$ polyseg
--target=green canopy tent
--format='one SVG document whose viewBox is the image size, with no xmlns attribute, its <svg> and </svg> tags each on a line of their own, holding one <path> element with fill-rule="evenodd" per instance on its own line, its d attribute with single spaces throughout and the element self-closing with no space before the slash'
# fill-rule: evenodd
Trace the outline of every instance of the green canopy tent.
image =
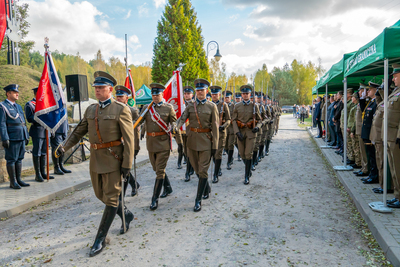
<svg viewBox="0 0 400 267">
<path fill-rule="evenodd" d="M 389 79 L 390 64 L 400 63 L 400 19 L 393 26 L 385 28 L 383 32 L 374 39 L 362 47 L 352 56 L 346 60 L 345 64 L 346 68 L 345 73 L 345 79 L 349 79 L 353 77 L 358 77 L 368 75 L 383 75 L 384 79 L 384 154 L 384 165 L 383 203 L 379 202 L 369 203 L 369 205 L 374 211 L 385 212 L 389 212 L 393 211 L 386 206 L 387 194 L 387 144 L 388 140 L 387 136 L 388 130 L 388 120 L 387 116 Z"/>
<path fill-rule="evenodd" d="M 143 105 L 150 104 L 152 100 L 151 91 L 144 83 L 140 88 L 140 89 L 136 91 L 135 96 L 136 105 L 138 106 Z"/>
</svg>

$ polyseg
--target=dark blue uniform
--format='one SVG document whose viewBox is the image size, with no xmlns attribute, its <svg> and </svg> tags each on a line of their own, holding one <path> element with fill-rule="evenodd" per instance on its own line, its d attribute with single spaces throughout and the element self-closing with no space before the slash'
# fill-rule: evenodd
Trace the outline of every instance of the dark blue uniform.
<svg viewBox="0 0 400 267">
<path fill-rule="evenodd" d="M 7 162 L 7 166 L 12 166 L 17 163 L 21 163 L 24 157 L 25 149 L 25 141 L 29 140 L 29 137 L 22 108 L 19 104 L 15 103 L 13 105 L 10 101 L 6 100 L 0 103 L 0 132 L 1 140 L 5 141 L 9 140 L 9 148 L 5 148 L 5 158 Z"/>
<path fill-rule="evenodd" d="M 26 103 L 25 108 L 25 115 L 28 122 L 32 124 L 29 130 L 29 135 L 32 139 L 33 143 L 33 148 L 32 155 L 38 157 L 42 155 L 46 155 L 46 137 L 45 128 L 35 121 L 34 118 L 36 102 L 35 98 L 32 99 L 32 100 Z"/>
<path fill-rule="evenodd" d="M 71 173 L 71 171 L 65 169 L 63 165 L 63 155 L 58 158 L 54 157 L 54 153 L 59 145 L 63 143 L 63 142 L 67 137 L 69 127 L 68 125 L 68 121 L 65 120 L 60 126 L 55 133 L 51 135 L 50 140 L 51 145 L 52 149 L 52 158 L 54 166 L 54 174 L 57 174 L 62 175 L 65 173 Z"/>
<path fill-rule="evenodd" d="M 361 136 L 364 142 L 369 162 L 370 172 L 369 177 L 363 182 L 368 184 L 373 183 L 378 183 L 378 172 L 376 160 L 376 154 L 375 147 L 372 143 L 370 139 L 370 133 L 372 125 L 373 118 L 376 111 L 377 105 L 376 100 L 372 99 L 368 104 L 365 110 L 362 127 Z"/>
</svg>

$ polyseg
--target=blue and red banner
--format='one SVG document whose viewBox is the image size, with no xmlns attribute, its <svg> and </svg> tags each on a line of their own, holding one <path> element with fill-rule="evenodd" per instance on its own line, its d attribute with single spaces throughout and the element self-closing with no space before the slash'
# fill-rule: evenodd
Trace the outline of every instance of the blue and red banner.
<svg viewBox="0 0 400 267">
<path fill-rule="evenodd" d="M 52 59 L 50 51 L 45 51 L 45 63 L 40 82 L 36 96 L 36 106 L 34 120 L 47 129 L 50 133 L 54 134 L 59 127 L 67 118 L 66 103 L 59 78 Z"/>
</svg>

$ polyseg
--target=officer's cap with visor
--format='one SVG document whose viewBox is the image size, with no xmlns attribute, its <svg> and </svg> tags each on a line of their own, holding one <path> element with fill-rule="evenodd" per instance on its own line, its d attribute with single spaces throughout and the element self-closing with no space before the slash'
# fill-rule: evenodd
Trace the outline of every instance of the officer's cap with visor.
<svg viewBox="0 0 400 267">
<path fill-rule="evenodd" d="M 194 88 L 191 86 L 185 86 L 183 89 L 184 93 L 194 93 Z"/>
<path fill-rule="evenodd" d="M 209 88 L 210 84 L 206 79 L 196 79 L 194 82 L 196 90 L 205 90 L 203 89 L 207 90 Z"/>
<path fill-rule="evenodd" d="M 393 73 L 392 71 L 391 75 L 398 73 L 400 73 L 400 64 L 393 64 L 392 68 L 393 66 Z"/>
<path fill-rule="evenodd" d="M 221 92 L 222 90 L 223 89 L 219 86 L 211 86 L 210 88 L 211 94 L 217 94 Z"/>
<path fill-rule="evenodd" d="M 232 96 L 232 92 L 230 91 L 226 91 L 226 97 L 228 97 Z M 225 93 L 225 92 L 224 91 L 224 93 Z"/>
<path fill-rule="evenodd" d="M 115 96 L 129 96 L 127 97 L 131 96 L 131 90 L 126 87 L 121 85 L 117 85 L 115 88 L 116 92 Z"/>
<path fill-rule="evenodd" d="M 36 87 L 32 89 L 35 95 L 36 95 L 37 91 L 38 91 L 38 87 Z"/>
<path fill-rule="evenodd" d="M 162 93 L 165 89 L 164 85 L 157 83 L 152 83 L 151 85 L 150 83 L 151 91 L 152 95 L 158 95 Z"/>
<path fill-rule="evenodd" d="M 6 91 L 6 93 L 12 91 L 19 92 L 18 87 L 19 89 L 19 85 L 17 84 L 11 84 L 7 86 L 2 89 Z"/>
<path fill-rule="evenodd" d="M 110 86 L 114 87 L 117 83 L 116 79 L 111 75 L 103 71 L 97 71 L 94 73 L 94 77 L 95 79 L 93 85 L 92 85 L 93 87 L 98 86 Z"/>
<path fill-rule="evenodd" d="M 251 85 L 244 85 L 240 87 L 241 94 L 242 93 L 251 93 L 253 88 Z"/>
</svg>

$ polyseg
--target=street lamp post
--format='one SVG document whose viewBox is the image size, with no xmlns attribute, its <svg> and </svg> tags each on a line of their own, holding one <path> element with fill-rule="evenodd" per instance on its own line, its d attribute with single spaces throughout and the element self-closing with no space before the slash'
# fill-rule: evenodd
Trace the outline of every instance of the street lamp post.
<svg viewBox="0 0 400 267">
<path fill-rule="evenodd" d="M 218 63 L 219 61 L 222 57 L 222 56 L 219 51 L 219 44 L 215 41 L 210 41 L 207 45 L 207 49 L 206 58 L 208 61 L 209 46 L 212 42 L 212 44 L 216 45 L 217 49 L 216 54 L 215 53 L 214 57 Z M 214 46 L 211 50 L 215 48 Z"/>
</svg>

